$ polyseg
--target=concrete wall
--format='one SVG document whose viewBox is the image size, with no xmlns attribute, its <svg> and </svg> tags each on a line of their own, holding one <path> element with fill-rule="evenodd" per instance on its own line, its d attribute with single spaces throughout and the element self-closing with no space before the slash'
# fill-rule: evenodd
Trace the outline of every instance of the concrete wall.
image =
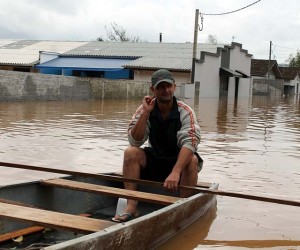
<svg viewBox="0 0 300 250">
<path fill-rule="evenodd" d="M 292 93 L 289 94 L 300 94 L 300 78 L 298 74 L 295 79 L 291 80 L 285 80 L 284 82 L 284 86 L 289 86 L 294 88 L 290 89 L 293 90 Z"/>
<path fill-rule="evenodd" d="M 149 93 L 149 84 L 144 82 L 138 82 L 130 80 L 110 80 L 99 78 L 85 78 L 51 75 L 47 75 L 35 73 L 30 73 L 7 71 L 0 70 L 0 101 L 19 101 L 24 100 L 28 101 L 35 100 L 42 100 L 46 101 L 55 100 L 78 100 L 101 99 L 113 99 L 140 98 Z"/>
<path fill-rule="evenodd" d="M 241 46 L 235 46 L 233 47 L 235 48 L 230 50 L 230 63 L 229 67 L 230 69 L 239 70 L 243 72 L 249 76 L 252 74 L 250 73 L 251 67 L 251 57 L 247 55 L 245 51 L 243 51 Z M 251 78 L 239 78 L 239 83 L 238 96 L 243 97 L 247 97 L 252 95 L 252 83 Z M 235 80 L 232 76 L 230 79 L 229 87 L 230 91 L 229 90 L 228 96 L 233 97 L 235 93 Z"/>
<path fill-rule="evenodd" d="M 195 68 L 196 68 L 195 75 L 195 81 L 196 81 L 200 82 L 199 97 L 219 97 L 219 87 L 220 83 L 219 70 L 221 63 L 221 57 L 219 56 L 208 56 L 208 54 L 205 58 L 205 62 L 203 63 L 196 63 Z"/>
<path fill-rule="evenodd" d="M 272 80 L 274 79 L 267 80 L 269 79 L 263 79 L 253 78 L 253 95 L 273 95 L 271 96 L 282 95 L 283 93 L 283 86 L 284 82 L 282 79 L 278 79 Z"/>
<path fill-rule="evenodd" d="M 212 54 L 208 53 L 202 58 L 201 54 L 201 60 L 197 61 L 196 65 L 195 80 L 196 81 L 200 82 L 200 86 L 199 97 L 219 97 L 220 93 L 220 79 L 219 72 L 221 65 L 230 69 L 235 70 L 239 70 L 243 72 L 248 75 L 250 75 L 251 63 L 251 56 L 246 52 L 248 51 L 242 49 L 241 45 L 235 44 L 234 46 L 228 47 L 228 51 L 224 51 L 221 53 Z M 252 95 L 252 83 L 251 78 L 239 78 L 239 87 L 238 96 L 243 97 L 248 97 Z M 235 97 L 235 77 L 229 77 L 228 81 L 228 97 Z"/>
</svg>

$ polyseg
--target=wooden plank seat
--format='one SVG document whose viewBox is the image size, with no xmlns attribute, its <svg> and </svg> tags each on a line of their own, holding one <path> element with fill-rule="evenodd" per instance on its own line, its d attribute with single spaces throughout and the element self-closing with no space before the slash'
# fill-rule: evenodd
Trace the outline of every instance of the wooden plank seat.
<svg viewBox="0 0 300 250">
<path fill-rule="evenodd" d="M 82 217 L 78 215 L 74 215 L 56 212 L 45 210 L 29 207 L 1 202 L 0 203 L 0 218 L 26 222 L 30 222 L 40 226 L 65 230 L 81 233 L 89 233 L 98 231 L 110 226 L 114 224 L 113 222 L 102 220 L 90 218 Z"/>
<path fill-rule="evenodd" d="M 163 205 L 167 205 L 172 204 L 181 198 L 171 196 L 156 194 L 149 193 L 137 191 L 128 190 L 124 189 L 105 186 L 69 180 L 65 179 L 58 178 L 56 179 L 46 180 L 42 180 L 40 183 L 43 185 L 53 186 L 71 189 L 74 190 L 89 192 L 108 195 L 112 196 L 132 199 L 147 202 L 155 203 Z"/>
</svg>

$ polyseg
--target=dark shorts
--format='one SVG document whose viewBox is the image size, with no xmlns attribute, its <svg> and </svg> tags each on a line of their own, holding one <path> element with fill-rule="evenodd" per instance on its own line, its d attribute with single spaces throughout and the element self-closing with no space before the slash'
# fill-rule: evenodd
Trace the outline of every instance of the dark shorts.
<svg viewBox="0 0 300 250">
<path fill-rule="evenodd" d="M 163 182 L 165 181 L 165 180 L 171 172 L 177 160 L 177 156 L 171 157 L 157 157 L 153 151 L 153 149 L 149 147 L 146 147 L 143 149 L 146 155 L 146 166 L 145 168 L 141 170 L 141 179 Z M 202 168 L 203 164 L 203 160 L 202 159 L 197 152 L 194 153 L 198 159 L 198 172 L 200 172 Z"/>
</svg>

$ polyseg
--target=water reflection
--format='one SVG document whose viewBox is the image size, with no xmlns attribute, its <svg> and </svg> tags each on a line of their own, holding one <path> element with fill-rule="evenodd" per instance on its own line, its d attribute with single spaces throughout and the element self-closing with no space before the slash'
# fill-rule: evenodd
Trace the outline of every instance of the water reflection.
<svg viewBox="0 0 300 250">
<path fill-rule="evenodd" d="M 198 249 L 212 249 L 216 248 L 217 245 L 219 249 L 221 246 L 226 247 L 239 247 L 239 249 L 243 248 L 246 249 L 251 248 L 260 249 L 265 248 L 280 249 L 284 249 L 281 247 L 293 247 L 288 249 L 295 249 L 294 247 L 296 247 L 300 246 L 300 241 L 286 240 L 251 240 L 231 241 L 221 241 L 209 240 L 205 240 L 201 242 L 202 247 L 198 247 Z"/>
<path fill-rule="evenodd" d="M 76 169 L 96 172 L 101 171 L 119 171 L 122 163 L 122 158 L 123 150 L 128 143 L 126 138 L 127 128 L 127 124 L 140 100 L 113 101 L 87 102 L 61 102 L 21 103 L 0 103 L 0 128 L 1 140 L 0 153 L 2 161 L 17 162 L 55 167 L 71 168 Z"/>
<path fill-rule="evenodd" d="M 241 97 L 237 101 L 211 98 L 185 101 L 194 108 L 202 130 L 202 140 L 198 150 L 204 160 L 204 167 L 199 176 L 199 181 L 218 182 L 221 190 L 250 193 L 295 200 L 300 200 L 300 177 L 299 173 L 300 157 L 300 106 L 299 97 L 276 97 L 255 96 L 251 99 Z M 121 171 L 123 151 L 127 145 L 127 123 L 142 100 L 107 100 L 103 101 L 59 102 L 0 103 L 0 161 L 14 162 L 24 164 L 93 172 Z M 228 242 L 226 249 L 232 247 L 229 242 L 238 241 L 243 247 L 248 247 L 248 240 L 264 241 L 271 240 L 283 241 L 288 239 L 296 242 L 300 237 L 300 220 L 299 209 L 285 206 L 225 197 L 218 197 L 218 213 L 211 226 L 203 243 L 212 248 L 222 242 Z M 31 171 L 0 168 L 0 185 L 16 182 L 35 180 L 52 176 Z M 199 226 L 193 233 L 189 232 L 196 245 L 201 244 L 203 231 Z M 183 249 L 181 243 L 175 243 L 172 249 Z M 279 249 L 289 249 L 287 246 Z"/>
<path fill-rule="evenodd" d="M 185 229 L 180 232 L 174 237 L 160 246 L 155 249 L 158 250 L 171 250 L 175 249 L 174 246 L 179 246 L 183 247 L 180 249 L 194 249 L 201 241 L 201 244 L 206 237 L 207 237 L 211 226 L 213 222 L 216 217 L 217 211 L 217 204 L 215 204 L 211 207 L 210 207 L 206 213 L 192 224 Z"/>
</svg>

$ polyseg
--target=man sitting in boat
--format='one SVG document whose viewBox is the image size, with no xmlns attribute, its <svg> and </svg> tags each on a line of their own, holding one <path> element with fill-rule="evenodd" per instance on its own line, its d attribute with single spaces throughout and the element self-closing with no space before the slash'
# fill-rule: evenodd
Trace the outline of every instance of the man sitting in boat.
<svg viewBox="0 0 300 250">
<path fill-rule="evenodd" d="M 125 178 L 143 179 L 163 182 L 164 188 L 171 192 L 178 191 L 178 184 L 188 186 L 196 186 L 198 178 L 198 173 L 201 169 L 203 161 L 197 152 L 198 143 L 200 142 L 200 127 L 198 126 L 195 114 L 191 107 L 174 97 L 176 86 L 173 76 L 168 70 L 160 69 L 153 73 L 151 80 L 151 85 L 150 89 L 154 96 L 144 96 L 142 103 L 133 116 L 129 124 L 128 133 L 128 138 L 130 145 L 124 152 L 123 174 Z M 137 216 L 137 201 L 128 199 L 124 213 L 114 215 L 113 221 L 123 222 Z M 129 190 L 136 190 L 138 186 L 134 183 L 125 183 L 125 188 Z M 185 197 L 189 196 L 190 192 L 186 190 L 180 190 L 180 196 Z M 149 147 L 140 148 L 148 139 Z"/>
</svg>

